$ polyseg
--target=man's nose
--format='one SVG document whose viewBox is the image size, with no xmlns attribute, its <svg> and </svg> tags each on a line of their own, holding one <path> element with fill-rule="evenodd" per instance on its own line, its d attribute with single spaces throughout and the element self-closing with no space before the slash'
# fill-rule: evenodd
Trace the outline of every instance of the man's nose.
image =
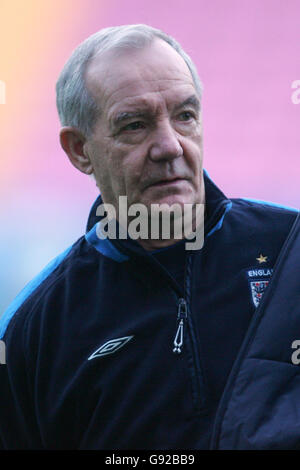
<svg viewBox="0 0 300 470">
<path fill-rule="evenodd" d="M 168 160 L 177 158 L 183 155 L 183 150 L 178 138 L 178 134 L 174 130 L 169 122 L 165 122 L 157 125 L 157 128 L 153 132 L 152 142 L 149 153 L 150 158 L 155 161 L 164 160 Z"/>
</svg>

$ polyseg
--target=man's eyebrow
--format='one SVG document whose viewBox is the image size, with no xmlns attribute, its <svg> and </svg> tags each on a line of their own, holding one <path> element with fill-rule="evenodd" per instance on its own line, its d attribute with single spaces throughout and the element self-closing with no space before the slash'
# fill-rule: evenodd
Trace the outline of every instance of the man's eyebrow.
<svg viewBox="0 0 300 470">
<path fill-rule="evenodd" d="M 197 97 L 196 95 L 191 95 L 191 96 L 187 98 L 187 99 L 180 103 L 175 106 L 175 111 L 186 106 L 192 105 L 195 109 L 198 112 L 200 109 L 200 101 Z"/>
<path fill-rule="evenodd" d="M 112 117 L 112 121 L 111 119 L 112 124 L 116 126 L 129 119 L 145 117 L 146 113 L 147 112 L 139 111 L 134 111 L 130 112 L 121 112 Z"/>
</svg>

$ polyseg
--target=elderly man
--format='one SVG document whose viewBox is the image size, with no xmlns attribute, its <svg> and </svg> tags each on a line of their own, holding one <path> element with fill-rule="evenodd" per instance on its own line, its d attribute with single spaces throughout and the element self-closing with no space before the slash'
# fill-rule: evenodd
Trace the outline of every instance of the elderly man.
<svg viewBox="0 0 300 470">
<path fill-rule="evenodd" d="M 105 29 L 91 36 L 75 50 L 63 69 L 57 84 L 57 104 L 61 123 L 60 142 L 72 164 L 80 171 L 95 178 L 100 194 L 90 212 L 86 234 L 52 262 L 19 295 L 0 320 L 0 338 L 6 346 L 6 364 L 0 365 L 0 441 L 3 448 L 30 449 L 235 449 L 292 448 L 300 445 L 298 394 L 299 370 L 291 361 L 291 345 L 300 330 L 300 321 L 293 306 L 295 292 L 300 290 L 291 254 L 300 248 L 296 211 L 269 204 L 238 199 L 230 200 L 221 192 L 203 170 L 201 103 L 202 87 L 193 63 L 176 41 L 160 31 L 145 25 L 131 25 Z M 138 203 L 148 210 L 154 205 L 165 205 L 165 213 L 173 205 L 192 208 L 188 235 L 203 225 L 197 218 L 197 207 L 205 206 L 203 243 L 196 249 L 185 249 L 188 236 L 174 237 L 175 216 L 170 218 L 170 235 L 166 239 L 159 228 L 159 237 L 132 237 L 127 232 L 129 225 L 117 216 L 117 231 L 104 236 L 104 208 L 113 207 L 119 215 L 121 197 L 125 197 L 129 208 Z M 284 282 L 288 273 L 292 273 L 288 282 Z"/>
</svg>

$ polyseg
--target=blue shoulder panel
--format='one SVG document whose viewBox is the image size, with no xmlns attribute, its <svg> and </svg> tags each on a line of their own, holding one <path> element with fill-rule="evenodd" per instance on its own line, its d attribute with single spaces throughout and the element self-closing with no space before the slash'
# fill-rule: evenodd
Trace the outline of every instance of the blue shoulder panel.
<svg viewBox="0 0 300 470">
<path fill-rule="evenodd" d="M 280 204 L 267 201 L 255 199 L 249 198 L 240 198 L 246 201 L 253 202 L 270 206 L 284 209 L 292 211 L 299 212 L 299 209 L 283 205 Z"/>
<path fill-rule="evenodd" d="M 5 332 L 10 321 L 16 312 L 20 307 L 26 300 L 41 284 L 61 263 L 66 257 L 72 248 L 73 245 L 55 258 L 34 278 L 29 282 L 17 296 L 9 306 L 3 314 L 0 319 L 0 339 L 4 337 Z"/>
<path fill-rule="evenodd" d="M 91 244 L 94 248 L 105 256 L 114 260 L 114 261 L 121 262 L 128 260 L 128 256 L 123 254 L 112 244 L 108 238 L 99 238 L 97 230 L 101 230 L 101 221 L 94 225 L 93 227 L 85 236 L 87 242 Z"/>
<path fill-rule="evenodd" d="M 224 218 L 228 211 L 230 211 L 232 207 L 232 203 L 233 202 L 229 201 L 222 216 L 219 220 L 217 224 L 213 227 L 207 235 L 207 237 L 211 236 L 214 232 L 220 229 L 222 229 L 221 228 L 223 224 Z"/>
</svg>

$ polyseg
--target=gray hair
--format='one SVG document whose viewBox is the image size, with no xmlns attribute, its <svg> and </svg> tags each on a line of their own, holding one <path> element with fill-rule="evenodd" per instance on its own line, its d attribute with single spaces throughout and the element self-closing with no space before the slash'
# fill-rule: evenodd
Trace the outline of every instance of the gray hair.
<svg viewBox="0 0 300 470">
<path fill-rule="evenodd" d="M 191 73 L 197 93 L 201 99 L 203 87 L 194 64 L 191 59 L 184 51 L 177 41 L 162 31 L 143 24 L 127 25 L 105 28 L 93 34 L 80 44 L 73 52 L 63 68 L 57 81 L 56 86 L 56 103 L 61 125 L 76 127 L 87 137 L 93 132 L 93 128 L 100 114 L 99 107 L 87 89 L 85 82 L 85 73 L 89 62 L 98 54 L 108 50 L 127 48 L 141 48 L 152 42 L 155 38 L 159 38 L 163 40 L 173 47 L 184 60 L 188 67 Z"/>
</svg>

